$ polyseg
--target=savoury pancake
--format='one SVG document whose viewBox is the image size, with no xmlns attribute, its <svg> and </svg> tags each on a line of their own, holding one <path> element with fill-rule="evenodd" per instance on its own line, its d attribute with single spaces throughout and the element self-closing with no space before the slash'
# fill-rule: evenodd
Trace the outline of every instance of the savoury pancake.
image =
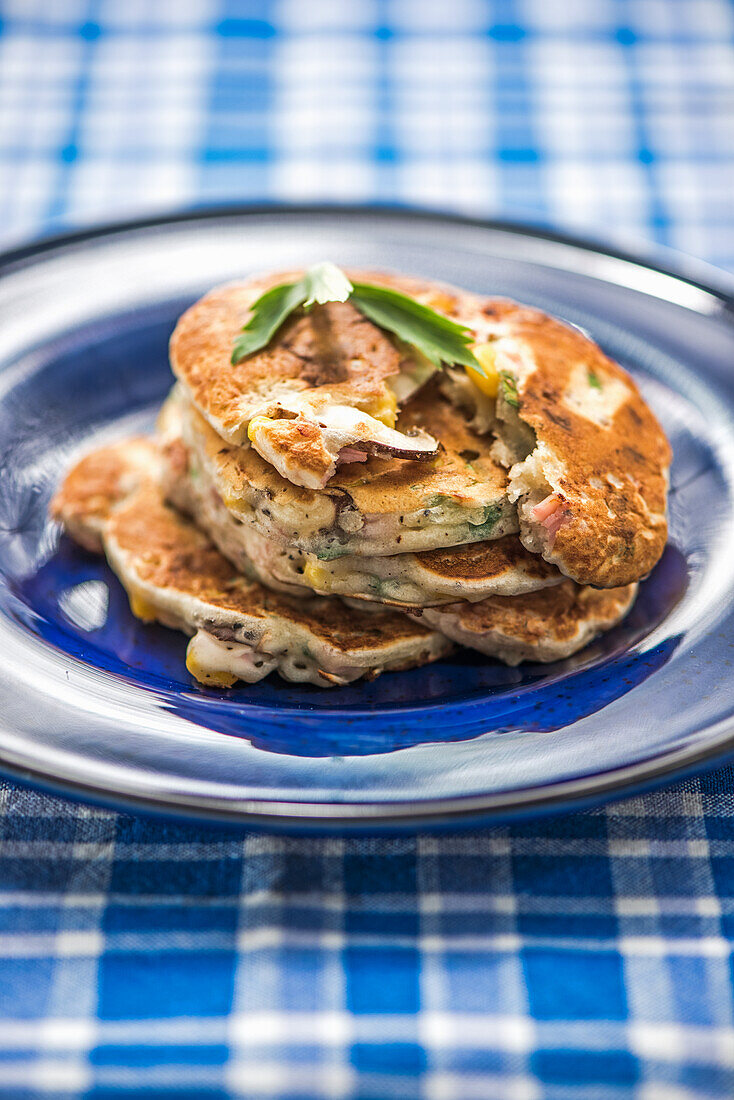
<svg viewBox="0 0 734 1100">
<path fill-rule="evenodd" d="M 666 504 L 670 450 L 662 430 L 629 375 L 582 332 L 535 309 L 407 276 L 349 272 L 350 277 L 390 287 L 464 325 L 474 334 L 473 350 L 486 375 L 454 366 L 441 372 L 441 387 L 479 433 L 494 429 L 499 437 L 495 454 L 509 469 L 509 494 L 517 506 L 522 542 L 577 582 L 615 588 L 645 576 L 661 556 L 667 537 Z M 271 346 L 232 369 L 227 356 L 239 322 L 261 290 L 286 277 L 279 275 L 240 288 L 218 293 L 182 324 L 172 342 L 172 364 L 191 397 L 225 439 L 242 441 L 246 416 L 255 415 L 255 404 L 243 394 L 277 394 L 282 384 L 335 408 L 341 401 L 390 420 L 388 391 L 399 395 L 404 378 L 424 380 L 431 371 L 415 371 L 422 357 L 404 350 L 383 332 L 369 339 L 359 354 L 342 356 L 352 364 L 339 392 L 315 370 L 312 359 L 299 359 L 302 349 L 292 332 L 303 331 L 303 318 L 288 322 Z M 299 444 L 287 428 L 282 441 L 286 453 Z M 403 416 L 397 426 L 404 435 L 411 427 Z M 422 433 L 441 439 L 422 423 Z M 355 452 L 346 444 L 344 457 Z"/>
<path fill-rule="evenodd" d="M 198 680 L 209 685 L 230 686 L 238 680 L 256 682 L 275 669 L 286 680 L 330 686 L 378 675 L 382 671 L 417 667 L 449 653 L 452 644 L 443 636 L 397 612 L 360 613 L 338 601 L 320 598 L 294 599 L 273 592 L 239 575 L 197 527 L 165 503 L 157 483 L 157 454 L 154 444 L 136 440 L 99 450 L 83 459 L 71 472 L 52 503 L 52 512 L 86 547 L 101 547 L 128 593 L 134 615 L 146 621 L 156 621 L 193 635 L 187 649 L 187 667 Z M 96 478 L 96 492 L 91 494 L 85 486 Z M 149 463 L 143 461 L 147 447 Z"/>
<path fill-rule="evenodd" d="M 298 310 L 281 325 L 266 347 L 233 364 L 232 355 L 236 338 L 251 317 L 253 304 L 270 288 L 299 279 L 304 272 L 283 272 L 214 289 L 183 314 L 170 340 L 171 367 L 189 397 L 220 437 L 230 444 L 244 444 L 249 438 L 257 451 L 289 481 L 314 489 L 323 487 L 346 460 L 364 460 L 370 452 L 391 455 L 398 459 L 427 460 L 436 454 L 436 441 L 422 430 L 395 431 L 396 395 L 389 382 L 403 373 L 407 378 L 418 365 L 410 349 L 400 347 L 348 302 L 330 302 L 305 312 Z"/>
<path fill-rule="evenodd" d="M 499 440 L 494 454 L 509 468 L 510 498 L 517 503 L 522 543 L 579 583 L 605 587 L 623 586 L 647 575 L 661 556 L 667 539 L 666 501 L 671 453 L 666 437 L 631 376 L 584 333 L 538 310 L 506 300 L 489 298 L 415 278 L 377 273 L 372 280 L 390 286 L 466 325 L 475 335 L 474 351 L 487 376 L 451 366 L 441 373 L 441 386 L 478 431 L 494 430 Z"/>
<path fill-rule="evenodd" d="M 461 603 L 420 613 L 420 619 L 460 644 L 497 658 L 511 666 L 524 661 L 550 662 L 566 658 L 587 645 L 594 637 L 616 625 L 630 610 L 637 592 L 636 583 L 615 589 L 597 590 L 566 579 L 556 587 L 511 598 L 493 597 L 478 603 Z"/>
<path fill-rule="evenodd" d="M 225 506 L 214 485 L 207 480 L 205 467 L 195 479 L 190 476 L 187 454 L 180 438 L 169 439 L 164 449 L 163 480 L 165 495 L 178 509 L 190 515 L 237 568 L 275 590 L 304 595 L 314 591 L 324 595 L 333 594 L 400 606 L 426 607 L 463 600 L 478 601 L 495 594 L 514 595 L 562 582 L 561 572 L 536 555 L 528 553 L 515 535 L 452 548 L 385 556 L 348 555 L 329 561 L 319 561 L 315 555 L 287 546 L 280 541 L 263 535 L 254 526 L 238 522 Z"/>
<path fill-rule="evenodd" d="M 666 501 L 671 453 L 665 434 L 628 373 L 608 356 L 584 333 L 538 310 L 506 300 L 487 298 L 409 278 L 380 276 L 396 288 L 440 309 L 473 330 L 476 338 L 475 352 L 490 378 L 483 378 L 455 366 L 442 374 L 441 387 L 480 430 L 492 427 L 499 439 L 495 453 L 509 468 L 510 498 L 517 502 L 522 543 L 579 583 L 605 587 L 623 586 L 647 575 L 661 556 L 667 539 Z"/>
<path fill-rule="evenodd" d="M 401 413 L 399 425 L 424 428 L 441 441 L 442 451 L 431 464 L 372 457 L 365 463 L 343 466 L 322 491 L 312 490 L 289 483 L 250 446 L 226 445 L 176 387 L 162 410 L 158 429 L 163 440 L 180 437 L 185 444 L 191 478 L 202 478 L 215 489 L 237 521 L 254 526 L 264 535 L 328 561 L 352 553 L 380 556 L 457 545 L 500 537 L 518 530 L 516 509 L 507 496 L 507 472 L 491 453 L 491 441 L 470 429 L 461 413 L 431 383 L 409 399 Z"/>
<path fill-rule="evenodd" d="M 511 495 L 518 503 L 522 542 L 576 581 L 606 587 L 622 586 L 647 574 L 661 557 L 667 538 L 666 502 L 670 448 L 660 426 L 642 398 L 633 380 L 585 335 L 539 312 L 505 302 L 488 305 L 485 311 L 494 318 L 499 332 L 497 359 L 512 382 L 502 387 L 498 398 L 496 430 L 505 448 L 505 461 L 515 463 L 510 470 Z"/>
</svg>

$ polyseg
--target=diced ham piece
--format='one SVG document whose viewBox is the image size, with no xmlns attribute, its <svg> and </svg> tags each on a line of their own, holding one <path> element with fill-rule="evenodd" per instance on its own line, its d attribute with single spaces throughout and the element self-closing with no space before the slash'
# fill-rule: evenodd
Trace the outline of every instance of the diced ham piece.
<svg viewBox="0 0 734 1100">
<path fill-rule="evenodd" d="M 531 513 L 533 520 L 542 524 L 548 532 L 551 547 L 560 527 L 572 517 L 569 510 L 565 508 L 563 499 L 552 493 L 532 509 Z"/>
<path fill-rule="evenodd" d="M 561 503 L 560 498 L 552 494 L 538 504 L 532 509 L 532 516 L 535 521 L 543 523 L 557 511 Z"/>
<path fill-rule="evenodd" d="M 356 462 L 362 462 L 366 461 L 368 457 L 367 453 L 356 448 L 348 446 L 343 448 L 339 451 L 337 463 L 340 465 Z"/>
</svg>

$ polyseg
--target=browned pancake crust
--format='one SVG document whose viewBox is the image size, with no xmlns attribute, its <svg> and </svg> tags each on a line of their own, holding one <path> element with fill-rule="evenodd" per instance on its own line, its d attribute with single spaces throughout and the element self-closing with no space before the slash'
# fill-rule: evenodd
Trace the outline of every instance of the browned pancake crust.
<svg viewBox="0 0 734 1100">
<path fill-rule="evenodd" d="M 505 536 L 493 541 L 481 542 L 451 548 L 420 552 L 414 556 L 422 569 L 437 576 L 472 581 L 501 576 L 506 573 L 515 572 L 520 566 L 525 575 L 539 580 L 560 577 L 558 570 L 538 556 L 527 551 L 516 536 Z"/>
<path fill-rule="evenodd" d="M 451 605 L 450 613 L 457 616 L 461 629 L 479 635 L 493 631 L 530 645 L 544 640 L 561 643 L 575 637 L 580 627 L 590 620 L 596 621 L 601 629 L 616 622 L 628 607 L 634 597 L 636 586 L 630 585 L 615 589 L 598 590 L 580 586 L 566 579 L 561 585 L 513 597 L 490 597 L 478 603 Z"/>
<path fill-rule="evenodd" d="M 63 524 L 76 539 L 88 549 L 98 551 L 102 548 L 101 534 L 103 526 L 113 508 L 130 490 L 130 478 L 135 476 L 136 468 L 134 458 L 139 447 L 141 457 L 152 444 L 142 437 L 98 449 L 83 458 L 71 469 L 50 503 L 49 510 L 52 517 Z"/>
<path fill-rule="evenodd" d="M 164 502 L 156 485 L 143 483 L 127 501 L 117 508 L 107 521 L 105 536 L 125 557 L 129 566 L 141 582 L 197 599 L 223 611 L 263 618 L 275 615 L 302 625 L 323 641 L 343 652 L 366 649 L 377 652 L 382 648 L 390 649 L 396 641 L 428 637 L 430 630 L 398 613 L 360 613 L 333 599 L 291 600 L 246 579 L 235 572 L 231 564 L 214 548 L 203 533 Z"/>
<path fill-rule="evenodd" d="M 235 340 L 250 317 L 252 305 L 265 290 L 280 283 L 296 281 L 303 273 L 290 271 L 216 288 L 187 310 L 180 319 L 169 342 L 172 371 L 184 382 L 196 406 L 229 437 L 245 440 L 241 427 L 248 421 L 254 407 L 267 416 L 270 409 L 262 404 L 279 384 L 288 383 L 293 391 L 325 391 L 344 403 L 367 409 L 371 401 L 384 393 L 384 379 L 399 372 L 401 355 L 386 335 L 349 304 L 332 303 L 305 316 L 296 316 L 284 324 L 268 346 L 232 366 L 231 357 Z"/>
<path fill-rule="evenodd" d="M 502 301 L 486 304 L 483 312 L 503 325 L 530 350 L 536 367 L 523 386 L 518 386 L 519 415 L 533 430 L 539 443 L 547 444 L 565 468 L 558 484 L 569 519 L 558 531 L 552 549 L 552 559 L 578 582 L 617 587 L 646 575 L 661 557 L 667 538 L 666 506 L 667 472 L 671 459 L 670 445 L 631 377 L 581 333 L 536 310 Z M 627 387 L 628 399 L 620 404 L 607 425 L 601 426 L 572 409 L 564 397 L 572 383 L 572 372 L 580 363 L 587 373 L 602 380 L 617 379 Z"/>
</svg>

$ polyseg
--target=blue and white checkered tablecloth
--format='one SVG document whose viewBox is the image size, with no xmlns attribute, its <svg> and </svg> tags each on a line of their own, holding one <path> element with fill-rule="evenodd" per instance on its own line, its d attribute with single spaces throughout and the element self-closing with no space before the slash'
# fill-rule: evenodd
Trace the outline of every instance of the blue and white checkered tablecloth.
<svg viewBox="0 0 734 1100">
<path fill-rule="evenodd" d="M 302 839 L 212 831 L 91 809 L 7 785 L 0 788 L 0 1097 L 291 1100 L 687 1100 L 734 1096 L 734 771 L 725 769 L 663 791 L 596 811 L 484 831 L 393 839 Z M 49 229 L 199 202 L 236 199 L 398 201 L 542 222 L 636 244 L 653 239 L 734 268 L 734 7 L 725 0 L 39 0 L 0 0 L 0 239 L 8 244 Z"/>
</svg>

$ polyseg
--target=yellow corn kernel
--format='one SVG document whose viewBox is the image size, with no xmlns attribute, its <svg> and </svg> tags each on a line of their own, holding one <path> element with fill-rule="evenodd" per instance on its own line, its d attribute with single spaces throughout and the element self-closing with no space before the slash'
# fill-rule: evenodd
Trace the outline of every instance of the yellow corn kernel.
<svg viewBox="0 0 734 1100">
<path fill-rule="evenodd" d="M 324 586 L 328 574 L 319 561 L 307 561 L 303 570 L 303 577 L 307 584 L 315 588 L 319 589 Z"/>
<path fill-rule="evenodd" d="M 385 385 L 384 394 L 371 405 L 367 410 L 373 417 L 381 422 L 386 426 L 390 428 L 394 428 L 397 416 L 397 397 L 389 387 Z"/>
<path fill-rule="evenodd" d="M 237 680 L 237 676 L 225 671 L 215 671 L 203 668 L 198 661 L 194 652 L 189 648 L 186 657 L 186 665 L 189 672 L 195 679 L 201 683 L 212 686 L 223 687 L 232 687 Z"/>
<path fill-rule="evenodd" d="M 485 372 L 484 376 L 471 366 L 465 366 L 466 371 L 471 380 L 483 394 L 489 397 L 497 397 L 499 385 L 499 374 L 496 367 L 495 358 L 496 353 L 493 343 L 489 343 L 481 345 L 475 345 L 471 350 Z"/>
<path fill-rule="evenodd" d="M 263 427 L 272 422 L 272 418 L 263 415 L 259 415 L 251 419 L 248 428 L 247 434 L 250 441 L 253 441 L 254 434 Z"/>
<path fill-rule="evenodd" d="M 156 621 L 157 617 L 156 611 L 153 605 L 143 596 L 135 592 L 129 593 L 129 599 L 131 610 L 134 616 L 145 622 L 152 622 Z"/>
</svg>

